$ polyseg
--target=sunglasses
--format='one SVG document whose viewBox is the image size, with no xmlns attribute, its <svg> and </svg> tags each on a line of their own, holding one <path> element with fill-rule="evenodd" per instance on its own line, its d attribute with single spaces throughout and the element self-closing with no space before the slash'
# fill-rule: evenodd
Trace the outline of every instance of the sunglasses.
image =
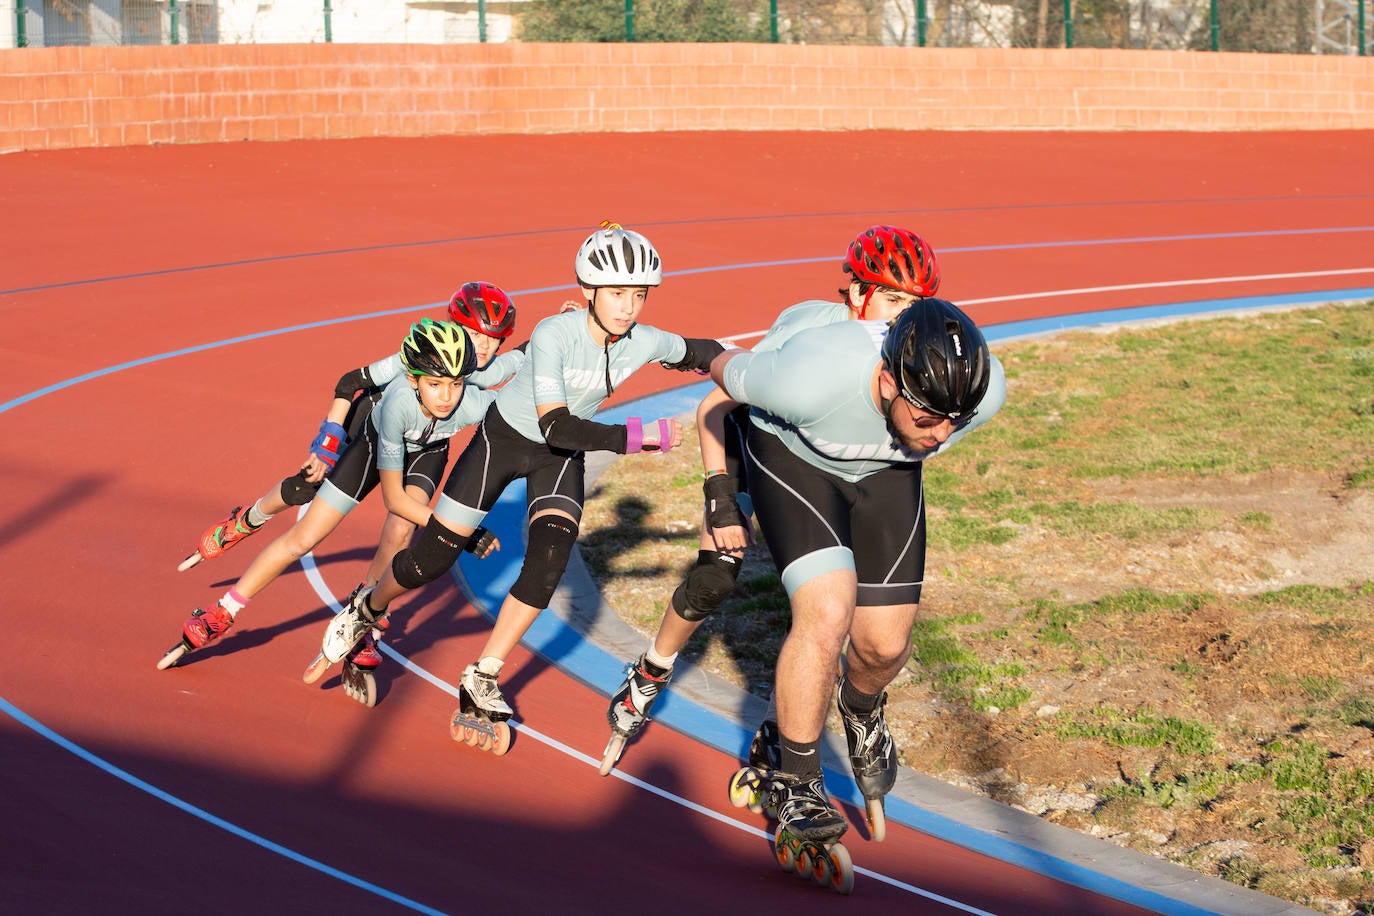
<svg viewBox="0 0 1374 916">
<path fill-rule="evenodd" d="M 953 424 L 956 429 L 968 424 L 976 414 L 976 410 L 956 419 L 942 415 L 935 415 L 925 412 L 920 415 L 916 415 L 914 405 L 903 395 L 900 399 L 906 406 L 910 418 L 917 429 L 933 429 L 948 421 Z"/>
</svg>

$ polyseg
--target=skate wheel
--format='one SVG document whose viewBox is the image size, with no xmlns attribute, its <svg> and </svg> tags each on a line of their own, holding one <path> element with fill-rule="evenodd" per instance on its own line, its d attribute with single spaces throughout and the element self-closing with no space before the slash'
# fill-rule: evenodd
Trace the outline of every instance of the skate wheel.
<svg viewBox="0 0 1374 916">
<path fill-rule="evenodd" d="M 327 658 L 321 651 L 305 670 L 303 674 L 303 681 L 307 684 L 313 684 L 322 676 L 332 663 Z"/>
<path fill-rule="evenodd" d="M 846 847 L 838 843 L 830 847 L 826 854 L 829 865 L 829 882 L 831 889 L 840 894 L 847 895 L 852 891 L 855 877 L 853 868 L 852 859 Z"/>
<path fill-rule="evenodd" d="M 776 859 L 779 866 L 783 871 L 792 871 L 795 864 L 795 852 L 790 842 L 790 838 L 784 833 L 784 829 L 779 827 L 774 836 L 774 850 Z"/>
<path fill-rule="evenodd" d="M 170 649 L 158 662 L 156 666 L 158 670 L 165 670 L 176 665 L 190 650 L 184 642 L 180 642 Z"/>
<path fill-rule="evenodd" d="M 884 803 L 882 798 L 866 799 L 866 818 L 869 828 L 871 837 L 874 842 L 882 842 L 885 838 L 886 829 Z"/>
<path fill-rule="evenodd" d="M 371 708 L 375 706 L 378 696 L 375 678 L 371 671 L 355 670 L 345 675 L 344 682 L 346 693 L 366 707 Z"/>
<path fill-rule="evenodd" d="M 750 767 L 744 767 L 737 771 L 732 777 L 729 784 L 729 798 L 732 805 L 737 808 L 749 807 L 754 810 L 753 802 L 757 795 L 756 787 L 758 779 L 757 771 Z"/>
<path fill-rule="evenodd" d="M 811 879 L 818 885 L 823 886 L 829 884 L 832 876 L 831 871 L 832 867 L 830 858 L 828 854 L 819 854 L 814 857 L 810 874 Z"/>
<path fill-rule="evenodd" d="M 177 567 L 177 572 L 183 572 L 188 570 L 199 564 L 204 559 L 198 549 L 183 560 Z"/>
<path fill-rule="evenodd" d="M 810 879 L 813 868 L 813 859 L 810 849 L 803 848 L 796 857 L 794 863 L 794 871 L 798 878 Z"/>
<path fill-rule="evenodd" d="M 491 740 L 487 749 L 496 756 L 503 756 L 509 751 L 512 741 L 512 731 L 507 722 L 495 722 L 493 726 L 495 734 Z"/>
<path fill-rule="evenodd" d="M 617 733 L 613 733 L 605 748 L 599 770 L 601 776 L 607 776 L 621 756 L 627 740 L 627 736 Z M 733 799 L 733 786 L 732 788 L 732 801 Z"/>
</svg>

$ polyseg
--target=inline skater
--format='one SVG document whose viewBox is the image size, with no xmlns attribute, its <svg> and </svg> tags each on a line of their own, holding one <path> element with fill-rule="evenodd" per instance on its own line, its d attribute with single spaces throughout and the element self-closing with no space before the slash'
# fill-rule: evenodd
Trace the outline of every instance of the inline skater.
<svg viewBox="0 0 1374 916">
<path fill-rule="evenodd" d="M 497 395 L 465 383 L 476 366 L 475 347 L 462 325 L 425 319 L 411 327 L 398 353 L 405 373 L 388 384 L 357 441 L 347 448 L 327 475 L 305 514 L 291 529 L 267 546 L 217 604 L 208 609 L 196 609 L 184 625 L 182 640 L 167 653 L 157 667 L 171 667 L 187 652 L 202 648 L 224 636 L 246 604 L 292 564 L 323 541 L 355 506 L 380 484 L 388 511 L 414 526 L 424 526 L 430 519 L 429 501 L 447 463 L 448 439 L 478 421 Z M 474 551 L 483 556 L 499 546 L 493 538 L 474 538 Z"/>
<path fill-rule="evenodd" d="M 336 384 L 332 403 L 301 467 L 250 505 L 246 513 L 240 505 L 202 534 L 198 547 L 177 568 L 184 572 L 204 561 L 217 558 L 253 534 L 278 513 L 310 502 L 346 445 L 357 437 L 386 385 L 404 372 L 399 355 L 395 354 L 343 374 Z M 500 346 L 513 334 L 516 312 L 510 299 L 497 285 L 470 281 L 453 294 L 447 307 L 448 319 L 466 327 L 472 340 L 478 366 L 467 382 L 479 388 L 493 388 L 510 378 L 523 361 L 522 348 L 497 356 Z M 384 525 L 377 555 L 369 569 L 367 583 L 373 584 L 392 555 L 407 544 L 415 528 L 398 517 L 389 515 Z"/>
<path fill-rule="evenodd" d="M 462 671 L 459 707 L 450 726 L 455 738 L 504 754 L 511 735 L 505 722 L 513 713 L 496 683 L 506 658 L 553 596 L 576 540 L 584 501 L 584 451 L 605 450 L 623 454 L 669 450 L 682 442 L 682 424 L 668 418 L 647 423 L 636 416 L 623 425 L 602 424 L 592 419 L 599 407 L 634 371 L 653 361 L 681 371 L 704 371 L 723 347 L 715 340 L 689 339 L 637 322 L 651 289 L 662 284 L 661 256 L 644 235 L 605 222 L 580 245 L 574 260 L 575 276 L 588 306 L 585 313 L 563 314 L 543 320 L 532 333 L 526 365 L 498 395 L 476 436 L 452 466 L 431 520 L 412 547 L 399 553 L 375 590 L 362 590 L 333 622 L 325 640 L 322 660 L 335 661 L 404 591 L 420 587 L 448 571 L 487 512 L 512 480 L 524 478 L 528 492 L 527 548 L 519 576 L 504 601 L 491 634 L 478 659 Z"/>
<path fill-rule="evenodd" d="M 607 775 L 629 739 L 641 729 L 655 700 L 670 681 L 677 655 L 700 626 L 728 597 L 742 568 L 745 549 L 751 541 L 750 506 L 742 460 L 749 412 L 717 387 L 704 397 L 697 410 L 698 434 L 703 461 L 705 508 L 697 562 L 672 594 L 658 631 L 643 655 L 626 665 L 626 679 L 612 696 L 607 715 L 613 732 L 603 755 L 600 773 Z M 864 229 L 849 243 L 841 266 L 847 281 L 838 301 L 810 300 L 785 309 L 752 352 L 774 351 L 801 330 L 852 320 L 891 320 L 917 300 L 936 295 L 941 278 L 937 257 L 927 241 L 909 229 L 881 224 Z M 776 728 L 771 711 L 751 752 L 751 762 L 761 767 L 777 768 Z"/>
<path fill-rule="evenodd" d="M 727 351 L 712 364 L 712 378 L 732 399 L 753 406 L 746 447 L 751 500 L 791 604 L 792 625 L 778 657 L 775 682 L 779 764 L 761 773 L 748 766 L 731 781 L 731 800 L 743 805 L 752 780 L 778 814 L 777 845 L 797 855 L 823 856 L 848 827 L 826 797 L 818 745 L 829 703 L 837 688 L 856 780 L 867 801 L 870 822 L 881 823 L 882 799 L 895 781 L 896 751 L 883 715 L 886 687 L 910 658 L 911 635 L 924 574 L 925 512 L 921 480 L 922 461 L 947 449 L 997 413 L 1005 399 L 1005 376 L 975 323 L 951 302 L 933 298 L 916 300 L 892 322 L 858 321 L 798 332 L 780 348 L 765 352 Z M 846 675 L 837 682 L 835 674 L 846 638 L 849 644 Z"/>
</svg>

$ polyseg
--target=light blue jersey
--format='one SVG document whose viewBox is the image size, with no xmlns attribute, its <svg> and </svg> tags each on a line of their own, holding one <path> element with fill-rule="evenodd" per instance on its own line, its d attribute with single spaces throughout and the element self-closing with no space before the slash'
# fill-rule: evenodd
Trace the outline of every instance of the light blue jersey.
<svg viewBox="0 0 1374 916">
<path fill-rule="evenodd" d="M 608 352 L 592 338 L 587 310 L 574 310 L 543 319 L 533 330 L 525 361 L 513 379 L 497 394 L 496 406 L 507 423 L 524 437 L 535 442 L 545 442 L 538 423 L 537 404 L 564 403 L 573 416 L 590 420 L 609 395 L 607 380 L 616 388 L 636 370 L 651 362 L 679 362 L 686 356 L 687 348 L 682 336 L 645 325 L 635 325 L 627 336 L 611 344 Z"/>
<path fill-rule="evenodd" d="M 378 470 L 403 471 L 406 454 L 446 440 L 466 427 L 479 423 L 497 394 L 465 384 L 459 405 L 448 417 L 438 420 L 425 417 L 416 393 L 410 386 L 408 379 L 403 376 L 393 380 L 386 388 L 370 419 L 378 433 Z"/>
<path fill-rule="evenodd" d="M 798 332 L 809 328 L 829 326 L 850 319 L 851 311 L 847 304 L 820 300 L 809 300 L 789 307 L 779 314 L 766 334 L 751 350 L 755 352 L 765 352 L 777 349 Z"/>
<path fill-rule="evenodd" d="M 992 356 L 989 386 L 972 422 L 957 430 L 934 452 L 918 452 L 907 449 L 892 439 L 886 420 L 873 400 L 873 373 L 881 361 L 881 345 L 888 323 L 881 321 L 846 321 L 832 325 L 798 330 L 777 349 L 748 352 L 735 356 L 727 365 L 723 381 L 726 392 L 736 401 L 751 404 L 754 427 L 778 437 L 793 454 L 815 467 L 852 482 L 894 465 L 920 461 L 946 450 L 973 429 L 987 422 L 1004 405 L 1006 393 L 1004 372 L 997 358 Z"/>
</svg>

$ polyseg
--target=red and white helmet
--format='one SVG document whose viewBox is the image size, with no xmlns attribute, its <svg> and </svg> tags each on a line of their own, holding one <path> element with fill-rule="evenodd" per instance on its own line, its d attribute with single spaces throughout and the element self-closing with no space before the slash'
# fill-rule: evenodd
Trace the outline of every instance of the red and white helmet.
<svg viewBox="0 0 1374 916">
<path fill-rule="evenodd" d="M 844 270 L 860 281 L 903 291 L 922 298 L 933 296 L 939 288 L 941 276 L 935 253 L 923 239 L 912 231 L 887 225 L 875 225 L 861 232 L 850 245 L 844 263 Z"/>
<path fill-rule="evenodd" d="M 509 296 L 494 284 L 483 282 L 468 282 L 452 295 L 448 308 L 451 320 L 468 328 L 488 336 L 505 339 L 510 336 L 514 330 L 516 310 Z"/>
</svg>

